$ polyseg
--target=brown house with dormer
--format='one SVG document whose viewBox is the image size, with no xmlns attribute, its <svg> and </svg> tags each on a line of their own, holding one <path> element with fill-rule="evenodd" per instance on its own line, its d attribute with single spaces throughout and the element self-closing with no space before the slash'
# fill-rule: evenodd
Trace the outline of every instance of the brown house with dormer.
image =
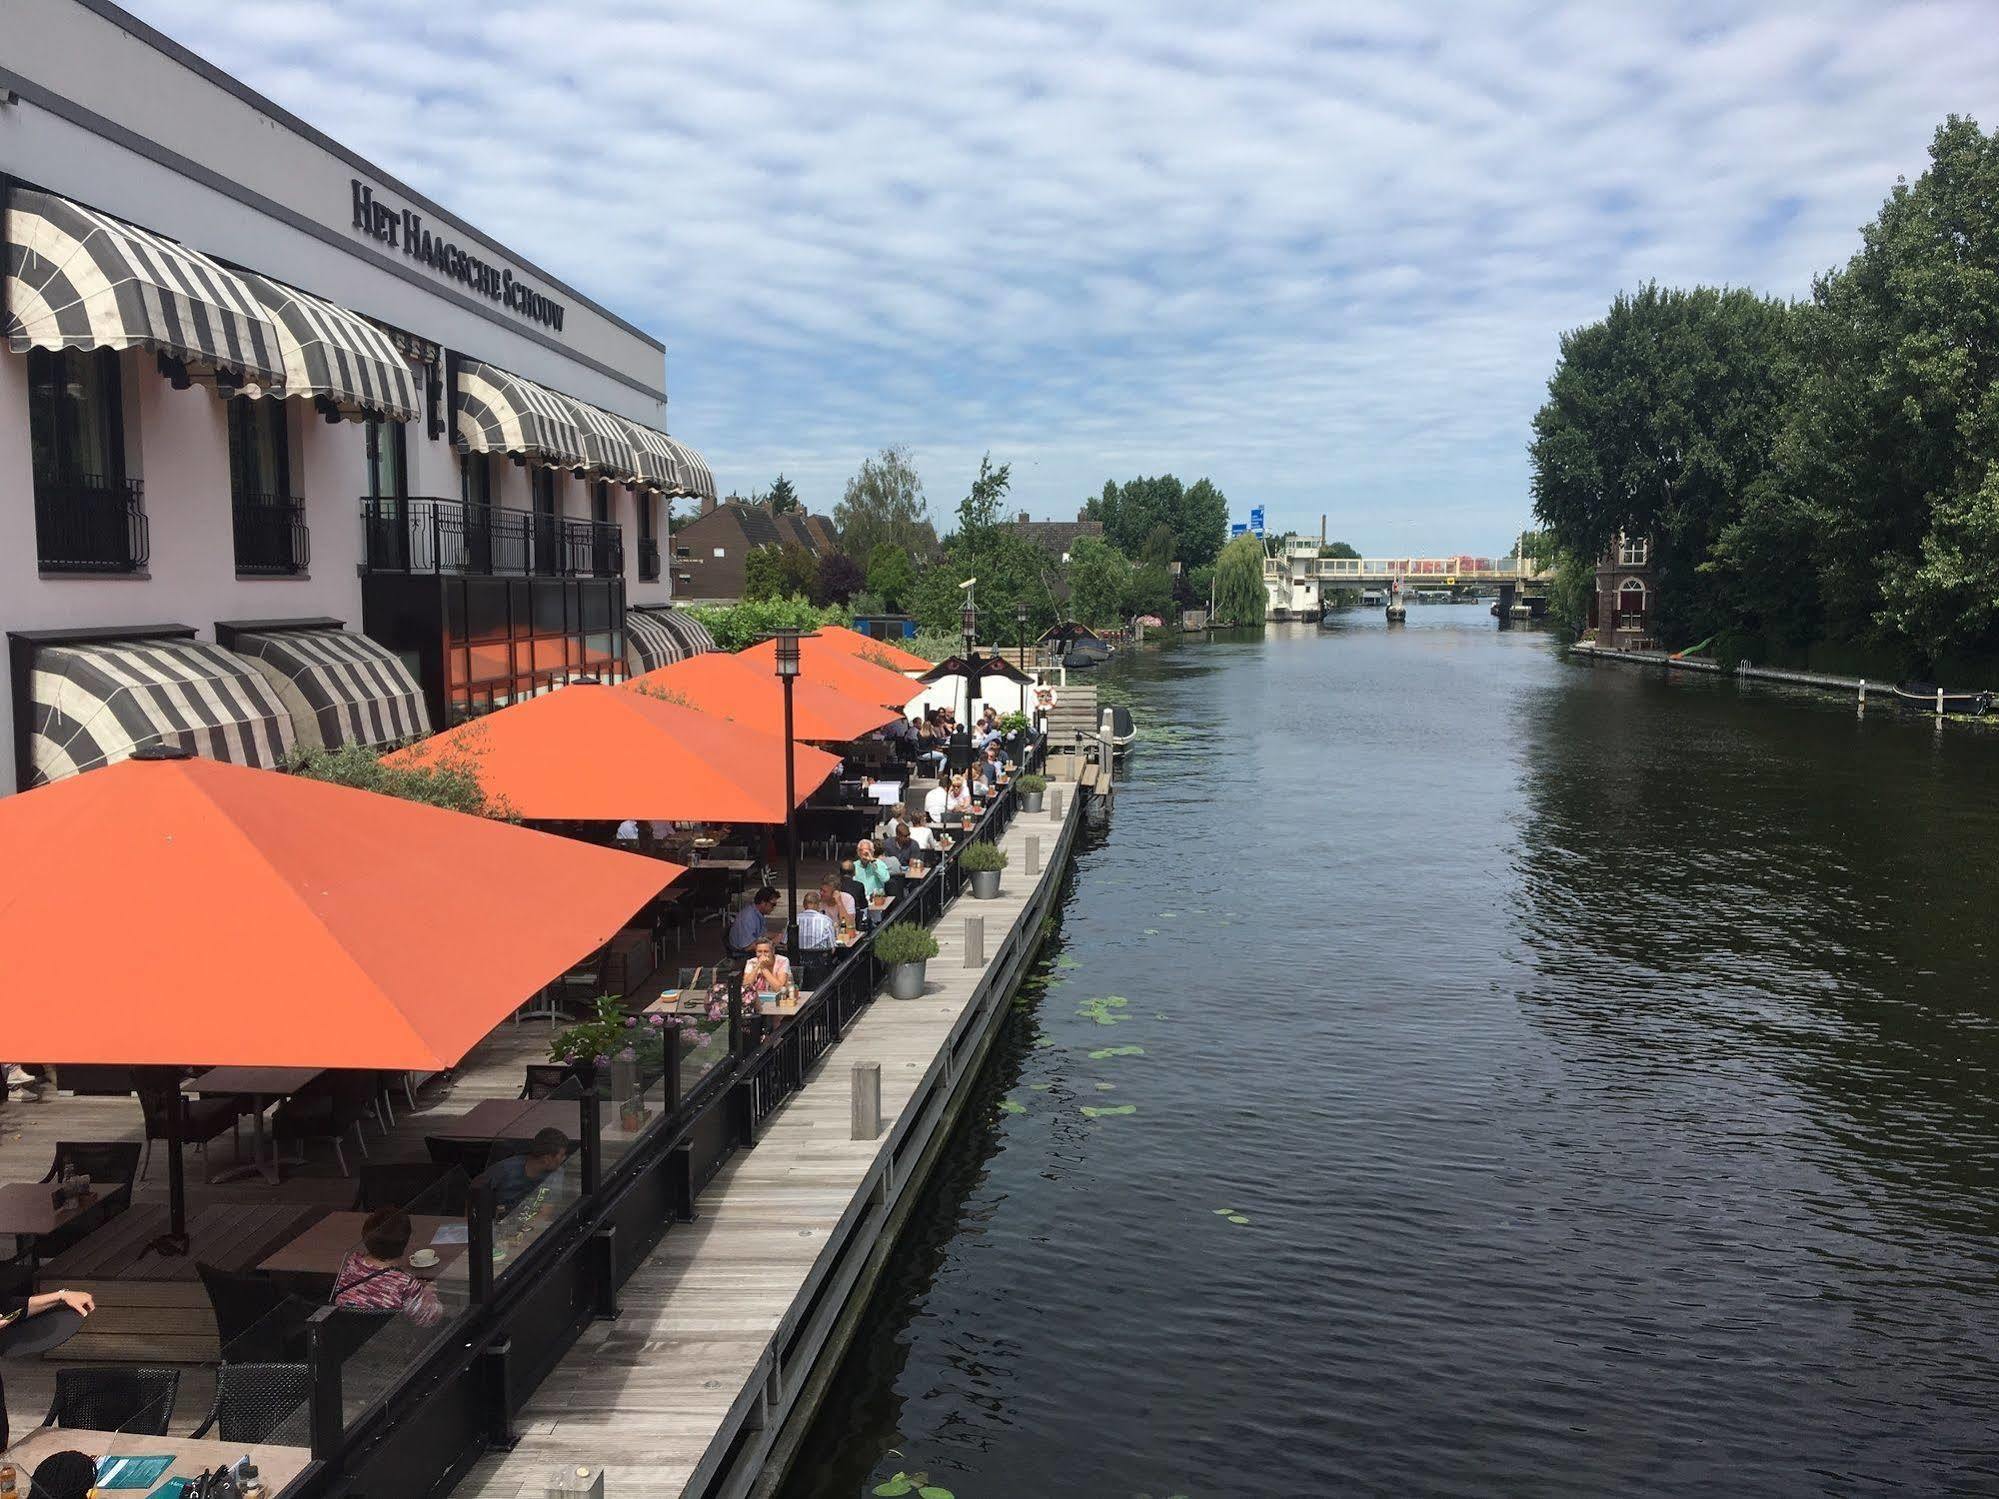
<svg viewBox="0 0 1999 1499">
<path fill-rule="evenodd" d="M 1656 584 L 1649 538 L 1619 535 L 1605 551 L 1595 569 L 1595 587 L 1589 605 L 1587 637 L 1597 646 L 1610 649 L 1649 650 L 1658 648 L 1653 628 L 1656 615 Z"/>
<path fill-rule="evenodd" d="M 710 603 L 732 603 L 742 599 L 747 555 L 757 547 L 799 545 L 817 558 L 839 549 L 837 535 L 828 517 L 801 512 L 773 513 L 765 505 L 732 499 L 704 505 L 702 512 L 672 535 L 673 592 L 677 600 Z"/>
</svg>

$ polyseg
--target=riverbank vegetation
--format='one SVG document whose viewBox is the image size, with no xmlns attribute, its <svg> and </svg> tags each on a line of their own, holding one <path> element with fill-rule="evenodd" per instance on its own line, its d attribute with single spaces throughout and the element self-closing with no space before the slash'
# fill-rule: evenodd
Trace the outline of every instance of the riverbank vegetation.
<svg viewBox="0 0 1999 1499">
<path fill-rule="evenodd" d="M 1227 529 L 1228 500 L 1205 478 L 1186 486 L 1173 475 L 1109 482 L 1080 508 L 1081 519 L 1101 524 L 1053 544 L 1038 525 L 1020 525 L 1007 511 L 1012 469 L 986 455 L 946 534 L 940 538 L 909 451 L 893 446 L 864 462 L 831 514 L 841 547 L 817 557 L 797 544 L 756 548 L 745 560 L 744 604 L 734 609 L 697 608 L 696 612 L 725 649 L 747 632 L 889 614 L 909 615 L 919 627 L 918 653 L 958 648 L 964 581 L 976 577 L 976 601 L 989 644 L 1015 645 L 1023 609 L 1031 639 L 1062 619 L 1112 627 L 1146 614 L 1169 620 L 1180 606 L 1206 605 L 1210 578 Z M 796 492 L 780 478 L 793 504 Z"/>
<path fill-rule="evenodd" d="M 1658 584 L 1657 634 L 1671 647 L 1715 637 L 1720 654 L 1885 662 L 1902 671 L 1977 670 L 1999 661 L 1999 135 L 1953 115 L 1934 134 L 1929 167 L 1914 183 L 1897 182 L 1848 264 L 1816 278 L 1810 300 L 1790 304 L 1739 288 L 1644 288 L 1618 296 L 1604 319 L 1566 334 L 1530 446 L 1535 502 L 1559 561 L 1550 604 L 1573 625 L 1587 606 L 1593 562 L 1620 532 L 1650 538 Z"/>
</svg>

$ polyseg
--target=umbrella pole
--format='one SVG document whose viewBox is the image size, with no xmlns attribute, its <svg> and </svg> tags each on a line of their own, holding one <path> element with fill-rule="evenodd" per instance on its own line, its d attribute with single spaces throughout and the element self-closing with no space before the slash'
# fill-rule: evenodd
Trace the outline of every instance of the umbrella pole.
<svg viewBox="0 0 1999 1499">
<path fill-rule="evenodd" d="M 167 1150 L 170 1218 L 168 1231 L 154 1238 L 148 1246 L 152 1252 L 169 1257 L 182 1257 L 189 1252 L 190 1242 L 186 1227 L 186 1190 L 182 1131 L 184 1103 L 180 1091 L 180 1076 L 177 1068 L 152 1069 L 161 1083 L 166 1102 L 166 1131 L 165 1142 Z"/>
</svg>

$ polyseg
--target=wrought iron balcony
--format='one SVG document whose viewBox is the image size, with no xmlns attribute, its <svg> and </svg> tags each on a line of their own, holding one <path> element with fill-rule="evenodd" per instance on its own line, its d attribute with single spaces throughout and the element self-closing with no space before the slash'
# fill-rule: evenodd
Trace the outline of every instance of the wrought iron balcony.
<svg viewBox="0 0 1999 1499">
<path fill-rule="evenodd" d="M 661 560 L 659 544 L 656 538 L 642 538 L 638 544 L 638 556 L 639 576 L 642 581 L 656 581 L 661 575 Z"/>
<path fill-rule="evenodd" d="M 42 571 L 113 574 L 144 570 L 149 560 L 149 523 L 143 507 L 140 481 L 114 480 L 92 475 L 79 475 L 57 482 L 36 481 L 34 493 L 39 564 Z"/>
<path fill-rule="evenodd" d="M 240 575 L 283 576 L 303 573 L 310 563 L 310 540 L 302 499 L 284 495 L 236 495 L 233 505 L 236 568 Z"/>
<path fill-rule="evenodd" d="M 622 528 L 616 524 L 440 498 L 388 497 L 362 499 L 364 566 L 370 572 L 447 573 L 524 576 L 615 577 L 623 571 Z"/>
</svg>

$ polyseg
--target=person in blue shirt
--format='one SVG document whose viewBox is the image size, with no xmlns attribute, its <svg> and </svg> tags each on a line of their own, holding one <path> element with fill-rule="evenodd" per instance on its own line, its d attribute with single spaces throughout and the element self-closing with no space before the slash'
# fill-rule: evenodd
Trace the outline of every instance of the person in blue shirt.
<svg viewBox="0 0 1999 1499">
<path fill-rule="evenodd" d="M 857 845 L 853 868 L 854 877 L 863 887 L 869 899 L 881 895 L 895 871 L 883 860 L 878 857 L 873 840 L 863 839 Z"/>
<path fill-rule="evenodd" d="M 731 925 L 726 940 L 729 955 L 743 959 L 753 950 L 758 940 L 764 936 L 768 927 L 767 917 L 777 904 L 778 894 L 771 886 L 760 887 L 752 899 L 744 903 Z"/>
</svg>

